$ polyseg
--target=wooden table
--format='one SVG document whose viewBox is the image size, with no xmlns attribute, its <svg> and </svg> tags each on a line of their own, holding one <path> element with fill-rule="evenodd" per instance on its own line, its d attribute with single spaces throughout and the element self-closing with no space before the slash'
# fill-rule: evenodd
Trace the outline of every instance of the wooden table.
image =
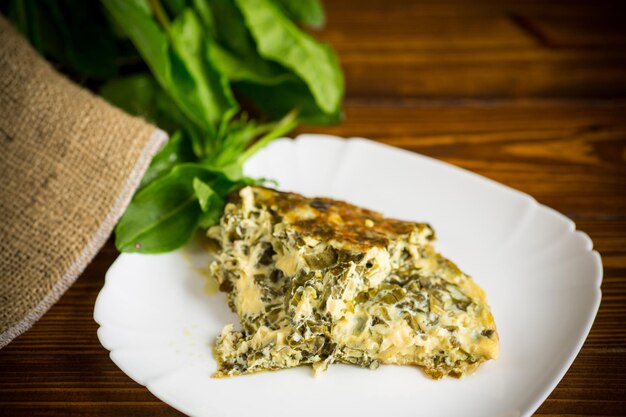
<svg viewBox="0 0 626 417">
<path fill-rule="evenodd" d="M 336 0 L 327 2 L 328 25 L 318 36 L 331 43 L 340 55 L 347 79 L 346 120 L 341 125 L 325 128 L 313 127 L 300 130 L 367 137 L 447 161 L 528 193 L 574 220 L 579 228 L 590 235 L 604 262 L 603 300 L 591 334 L 569 372 L 536 414 L 541 415 L 626 415 L 626 16 L 616 3 L 602 1 L 504 2 L 498 1 Z M 170 416 L 179 415 L 117 369 L 97 340 L 92 314 L 95 298 L 103 283 L 104 273 L 117 255 L 110 242 L 59 302 L 31 330 L 0 351 L 0 416 Z"/>
</svg>

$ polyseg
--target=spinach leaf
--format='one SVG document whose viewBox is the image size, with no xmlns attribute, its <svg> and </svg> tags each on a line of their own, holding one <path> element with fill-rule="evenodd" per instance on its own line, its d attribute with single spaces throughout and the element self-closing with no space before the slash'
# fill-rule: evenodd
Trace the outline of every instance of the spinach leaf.
<svg viewBox="0 0 626 417">
<path fill-rule="evenodd" d="M 211 30 L 216 33 L 214 42 L 210 43 L 207 53 L 210 61 L 215 63 L 219 70 L 231 80 L 244 80 L 266 84 L 276 84 L 286 79 L 294 78 L 293 74 L 277 63 L 265 60 L 260 56 L 255 43 L 247 27 L 243 17 L 233 0 L 213 0 L 209 3 L 213 16 L 219 16 L 219 19 L 214 19 L 207 24 L 213 25 Z M 201 0 L 196 0 L 197 4 Z"/>
<path fill-rule="evenodd" d="M 220 72 L 225 75 L 230 82 L 246 81 L 258 84 L 271 85 L 275 85 L 284 82 L 297 79 L 294 74 L 268 66 L 258 66 L 255 58 L 241 58 L 223 47 L 216 43 L 212 42 L 207 45 L 207 57 L 209 61 L 214 63 Z"/>
<path fill-rule="evenodd" d="M 123 252 L 157 253 L 169 251 L 177 248 L 188 242 L 197 226 L 201 214 L 201 210 L 192 185 L 192 179 L 203 172 L 202 167 L 180 165 L 163 177 L 154 181 L 136 194 L 116 227 L 116 247 Z"/>
<path fill-rule="evenodd" d="M 297 112 L 292 111 L 280 120 L 276 122 L 260 124 L 244 116 L 230 125 L 229 131 L 224 140 L 224 145 L 222 150 L 214 161 L 217 166 L 223 167 L 235 163 L 242 165 L 245 160 L 255 152 L 260 149 L 272 140 L 284 135 L 295 127 Z M 248 146 L 257 138 L 256 142 L 251 146 Z M 248 152 L 248 157 L 244 155 Z"/>
<path fill-rule="evenodd" d="M 247 25 L 258 47 L 259 53 L 265 58 L 275 61 L 292 70 L 306 83 L 319 107 L 324 113 L 331 114 L 336 113 L 339 109 L 344 90 L 344 82 L 337 58 L 329 47 L 316 41 L 310 36 L 299 29 L 296 25 L 283 15 L 278 7 L 269 0 L 235 0 L 244 17 Z"/>
<path fill-rule="evenodd" d="M 225 202 L 213 189 L 210 185 L 196 177 L 193 181 L 193 186 L 202 211 L 199 221 L 198 227 L 207 228 L 215 224 L 219 221 Z"/>
<path fill-rule="evenodd" d="M 215 38 L 218 35 L 215 29 L 215 18 L 211 8 L 209 2 L 205 0 L 192 0 L 191 2 L 194 8 L 206 30 L 208 30 L 211 37 Z"/>
<path fill-rule="evenodd" d="M 314 28 L 321 28 L 325 23 L 325 15 L 322 6 L 318 0 L 273 0 L 295 21 Z"/>
<path fill-rule="evenodd" d="M 158 25 L 153 19 L 150 13 L 150 9 L 145 1 L 137 0 L 101 0 L 103 5 L 113 20 L 126 34 L 132 41 L 160 84 L 167 90 L 170 85 L 170 64 L 168 54 L 168 41 L 166 36 L 160 29 Z"/>
<path fill-rule="evenodd" d="M 274 86 L 255 84 L 245 82 L 235 83 L 233 87 L 239 92 L 251 100 L 258 108 L 263 109 L 264 113 L 274 119 L 282 117 L 293 109 L 298 110 L 298 121 L 311 124 L 332 124 L 340 122 L 343 116 L 340 108 L 331 113 L 326 113 L 319 108 L 316 102 L 311 95 L 306 85 L 300 81 L 295 82 L 287 82 Z"/>
<path fill-rule="evenodd" d="M 142 179 L 139 189 L 141 189 L 153 181 L 167 174 L 177 165 L 187 162 L 192 162 L 196 159 L 191 148 L 188 138 L 180 131 L 176 131 L 165 145 L 153 158 L 147 170 Z"/>
<path fill-rule="evenodd" d="M 243 17 L 233 0 L 210 0 L 209 4 L 214 16 L 219 16 L 219 19 L 214 19 L 213 23 L 216 36 L 216 41 L 236 55 L 242 57 L 250 57 L 256 55 L 258 56 L 257 49 L 253 39 L 247 27 Z M 268 64 L 261 59 L 258 60 L 265 65 Z"/>
<path fill-rule="evenodd" d="M 277 122 L 262 124 L 258 124 L 253 121 L 249 121 L 244 117 L 232 123 L 228 133 L 224 140 L 225 145 L 217 158 L 209 162 L 204 161 L 207 166 L 211 166 L 223 173 L 229 179 L 234 182 L 242 181 L 243 164 L 252 155 L 275 139 L 283 136 L 297 126 L 297 111 L 292 111 Z M 259 135 L 263 135 L 253 143 L 252 143 Z M 243 179 L 245 182 L 250 179 Z M 264 178 L 260 183 L 265 182 Z"/>
<path fill-rule="evenodd" d="M 156 96 L 157 96 L 159 87 L 153 77 L 148 74 L 141 73 L 125 77 L 114 79 L 106 83 L 100 88 L 99 93 L 102 97 L 110 103 L 133 115 L 140 116 L 150 121 L 155 121 L 157 113 Z"/>
<path fill-rule="evenodd" d="M 206 183 L 201 180 L 196 176 L 193 180 L 193 186 L 194 190 L 202 211 L 205 212 L 209 210 L 211 206 L 211 199 L 217 195 L 213 189 Z"/>
<path fill-rule="evenodd" d="M 285 135 L 296 127 L 298 111 L 297 110 L 293 110 L 286 115 L 277 123 L 267 126 L 267 133 L 261 137 L 254 143 L 244 151 L 243 150 L 237 162 L 242 165 L 250 157 L 261 149 L 266 146 L 272 141 Z"/>
<path fill-rule="evenodd" d="M 206 226 L 207 218 L 201 214 L 208 211 L 213 204 L 210 194 L 200 190 L 200 198 L 206 200 L 202 203 L 207 211 L 203 211 L 194 183 L 195 178 L 204 183 L 219 195 L 225 195 L 244 184 L 251 183 L 248 178 L 234 183 L 220 172 L 197 163 L 188 163 L 176 166 L 167 174 L 153 181 L 135 195 L 116 227 L 116 245 L 119 250 L 125 252 L 158 253 L 174 250 L 188 242 L 201 220 Z"/>
<path fill-rule="evenodd" d="M 178 54 L 172 54 L 172 81 L 176 91 L 192 108 L 202 110 L 198 117 L 209 122 L 209 131 L 215 136 L 220 125 L 229 121 L 238 109 L 238 105 L 233 96 L 226 78 L 219 73 L 205 58 L 204 38 L 208 36 L 204 31 L 195 13 L 190 9 L 186 9 L 171 25 L 170 32 L 173 48 Z M 210 153 L 215 147 L 215 142 L 208 142 L 204 152 Z"/>
</svg>

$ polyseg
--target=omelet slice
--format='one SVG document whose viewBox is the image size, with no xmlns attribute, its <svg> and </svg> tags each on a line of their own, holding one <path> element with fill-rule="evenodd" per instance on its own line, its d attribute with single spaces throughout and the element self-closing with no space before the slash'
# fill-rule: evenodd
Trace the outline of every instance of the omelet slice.
<svg viewBox="0 0 626 417">
<path fill-rule="evenodd" d="M 220 247 L 210 267 L 222 290 L 228 293 L 229 306 L 240 317 L 241 329 L 236 329 L 232 324 L 225 327 L 215 342 L 215 352 L 219 365 L 215 378 L 294 367 L 308 363 L 318 374 L 333 363 L 344 363 L 374 369 L 381 364 L 418 365 L 433 379 L 448 375 L 460 377 L 471 372 L 487 360 L 497 358 L 499 351 L 498 334 L 483 291 L 472 279 L 433 249 L 434 232 L 430 225 L 385 218 L 379 213 L 327 198 L 311 198 L 250 185 L 233 193 L 219 224 L 209 230 L 208 235 Z"/>
</svg>

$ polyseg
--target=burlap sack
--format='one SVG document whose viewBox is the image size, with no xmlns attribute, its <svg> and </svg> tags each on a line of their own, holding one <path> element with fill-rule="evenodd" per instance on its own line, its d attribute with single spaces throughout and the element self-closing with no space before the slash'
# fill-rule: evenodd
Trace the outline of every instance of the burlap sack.
<svg viewBox="0 0 626 417">
<path fill-rule="evenodd" d="M 130 199 L 153 155 L 166 139 L 166 135 L 140 119 L 128 116 L 87 91 L 75 85 L 53 70 L 0 15 L 0 348 L 25 331 L 49 309 L 76 279 L 106 240 Z"/>
</svg>

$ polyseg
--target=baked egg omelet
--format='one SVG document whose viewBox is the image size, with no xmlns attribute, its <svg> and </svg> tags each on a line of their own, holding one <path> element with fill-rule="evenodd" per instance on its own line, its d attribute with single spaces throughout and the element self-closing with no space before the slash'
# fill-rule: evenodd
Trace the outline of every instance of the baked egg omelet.
<svg viewBox="0 0 626 417">
<path fill-rule="evenodd" d="M 327 369 L 331 363 L 344 363 L 374 369 L 381 364 L 418 365 L 430 376 L 437 379 L 447 375 L 459 377 L 472 372 L 482 363 L 499 355 L 499 342 L 494 321 L 482 289 L 453 263 L 435 251 L 432 244 L 436 234 L 428 224 L 385 218 L 379 213 L 327 198 L 310 198 L 256 186 L 249 186 L 233 192 L 218 225 L 209 229 L 208 236 L 217 243 L 218 249 L 210 267 L 222 291 L 227 292 L 230 308 L 240 317 L 241 329 L 228 324 L 216 340 L 215 351 L 219 366 L 214 376 L 221 377 L 294 367 L 305 364 L 311 365 L 316 374 Z"/>
</svg>

